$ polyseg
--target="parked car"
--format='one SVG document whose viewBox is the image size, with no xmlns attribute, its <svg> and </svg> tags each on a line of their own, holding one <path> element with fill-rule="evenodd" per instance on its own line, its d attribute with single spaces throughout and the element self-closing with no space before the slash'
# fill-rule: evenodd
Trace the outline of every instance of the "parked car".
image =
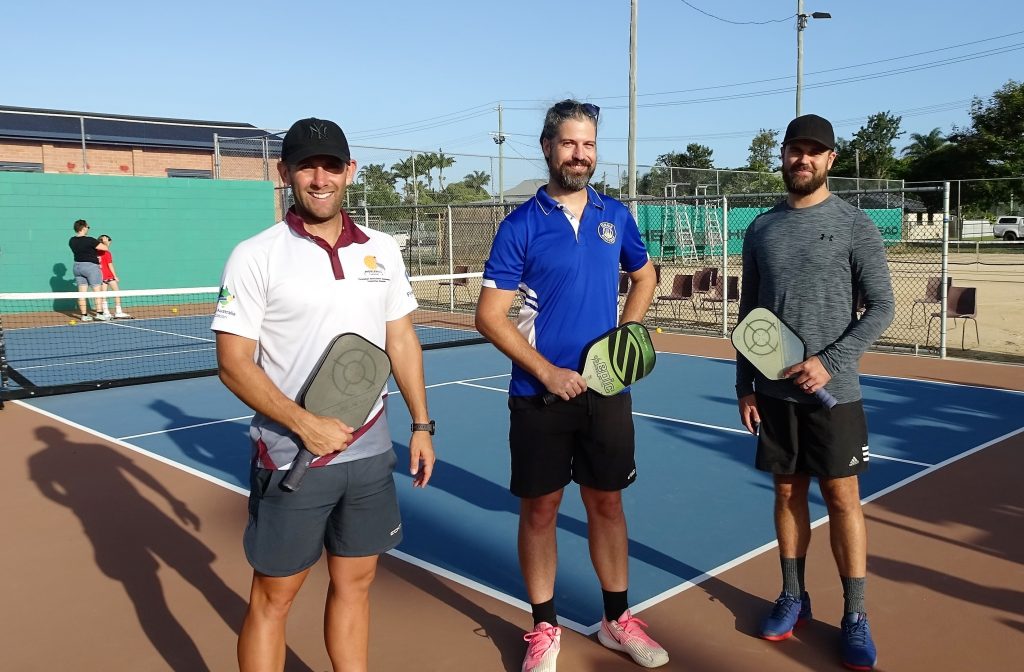
<svg viewBox="0 0 1024 672">
<path fill-rule="evenodd" d="M 995 237 L 1008 241 L 1019 240 L 1024 240 L 1024 217 L 1020 216 L 1003 216 L 998 218 L 993 227 L 993 233 Z"/>
</svg>

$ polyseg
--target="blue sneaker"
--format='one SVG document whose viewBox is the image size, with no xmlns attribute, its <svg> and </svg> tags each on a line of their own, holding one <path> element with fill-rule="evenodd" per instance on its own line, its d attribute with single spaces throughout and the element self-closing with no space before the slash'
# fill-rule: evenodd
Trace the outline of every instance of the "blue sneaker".
<svg viewBox="0 0 1024 672">
<path fill-rule="evenodd" d="M 843 664 L 850 669 L 859 670 L 872 670 L 877 662 L 877 652 L 871 636 L 866 613 L 846 613 L 841 623 L 841 652 Z"/>
<path fill-rule="evenodd" d="M 796 626 L 811 619 L 811 604 L 809 594 L 805 591 L 800 600 L 787 593 L 783 592 L 776 601 L 771 613 L 763 622 L 760 635 L 764 639 L 772 641 L 780 641 L 791 637 Z"/>
</svg>

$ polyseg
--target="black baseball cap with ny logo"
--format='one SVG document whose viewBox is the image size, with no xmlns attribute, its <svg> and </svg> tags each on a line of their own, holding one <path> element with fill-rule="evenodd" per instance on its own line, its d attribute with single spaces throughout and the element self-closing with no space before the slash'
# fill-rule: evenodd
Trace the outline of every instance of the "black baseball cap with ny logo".
<svg viewBox="0 0 1024 672">
<path fill-rule="evenodd" d="M 333 121 L 314 118 L 307 118 L 295 122 L 287 132 L 282 143 L 281 159 L 287 164 L 294 165 L 313 156 L 330 156 L 345 162 L 351 161 L 349 145 L 341 128 Z"/>
</svg>

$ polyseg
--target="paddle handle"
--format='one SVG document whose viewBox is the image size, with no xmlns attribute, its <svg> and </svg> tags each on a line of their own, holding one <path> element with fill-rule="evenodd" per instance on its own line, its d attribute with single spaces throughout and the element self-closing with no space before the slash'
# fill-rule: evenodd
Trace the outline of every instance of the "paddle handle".
<svg viewBox="0 0 1024 672">
<path fill-rule="evenodd" d="M 823 386 L 817 390 L 814 395 L 823 406 L 830 409 L 838 403 L 834 396 L 829 393 Z"/>
<path fill-rule="evenodd" d="M 315 455 L 305 448 L 301 448 L 297 453 L 292 466 L 287 475 L 282 481 L 281 486 L 285 491 L 292 492 L 298 490 L 311 462 L 315 459 Z"/>
<path fill-rule="evenodd" d="M 553 403 L 560 398 L 558 395 L 550 392 L 543 395 L 542 400 L 544 406 L 548 406 Z"/>
</svg>

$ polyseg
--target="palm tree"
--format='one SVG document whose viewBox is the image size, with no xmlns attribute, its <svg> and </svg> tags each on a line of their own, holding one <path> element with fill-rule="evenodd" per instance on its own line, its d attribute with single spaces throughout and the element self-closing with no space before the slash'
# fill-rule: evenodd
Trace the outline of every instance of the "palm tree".
<svg viewBox="0 0 1024 672">
<path fill-rule="evenodd" d="M 901 151 L 903 155 L 912 160 L 918 160 L 929 154 L 940 149 L 949 144 L 946 138 L 943 134 L 940 128 L 935 128 L 927 134 L 911 133 L 910 136 L 912 142 Z"/>
<path fill-rule="evenodd" d="M 403 188 L 408 196 L 412 196 L 412 189 L 413 177 L 418 175 L 420 169 L 419 165 L 415 166 L 416 170 L 414 172 L 414 157 L 411 156 L 401 161 L 397 162 L 392 165 L 391 170 L 397 179 L 402 179 L 404 184 Z"/>
<path fill-rule="evenodd" d="M 371 163 L 364 166 L 360 171 L 359 176 L 365 185 L 366 183 L 371 189 L 382 188 L 393 188 L 398 178 L 394 172 L 386 170 L 385 164 L 375 164 Z"/>
<path fill-rule="evenodd" d="M 433 155 L 435 158 L 435 165 L 438 169 L 439 173 L 439 190 L 444 191 L 443 176 L 443 169 L 453 166 L 456 161 L 455 158 L 444 154 L 443 150 L 439 148 L 439 152 Z"/>
<path fill-rule="evenodd" d="M 483 191 L 485 186 L 490 183 L 490 175 L 483 171 L 478 170 L 466 175 L 464 178 L 463 183 L 468 187 L 474 190 Z"/>
</svg>

